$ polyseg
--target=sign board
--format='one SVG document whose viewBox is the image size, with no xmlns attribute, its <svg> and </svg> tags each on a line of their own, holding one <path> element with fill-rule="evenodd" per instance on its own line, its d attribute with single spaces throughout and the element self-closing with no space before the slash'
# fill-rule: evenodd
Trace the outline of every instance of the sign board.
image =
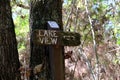
<svg viewBox="0 0 120 80">
<path fill-rule="evenodd" d="M 78 46 L 80 43 L 80 34 L 76 33 L 69 32 L 65 32 L 54 30 L 34 30 L 33 34 L 32 32 L 32 37 L 33 43 L 37 44 L 38 45 L 55 45 L 70 46 Z"/>
</svg>

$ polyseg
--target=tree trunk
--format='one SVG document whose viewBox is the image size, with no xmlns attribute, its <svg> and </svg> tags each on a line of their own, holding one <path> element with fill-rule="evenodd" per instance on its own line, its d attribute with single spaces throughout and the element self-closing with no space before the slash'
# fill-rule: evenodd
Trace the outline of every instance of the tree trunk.
<svg viewBox="0 0 120 80">
<path fill-rule="evenodd" d="M 0 80 L 20 80 L 20 75 L 18 70 L 20 65 L 18 56 L 17 45 L 15 33 L 14 29 L 14 25 L 13 23 L 11 9 L 10 4 L 10 0 L 0 0 Z"/>
<path fill-rule="evenodd" d="M 61 0 L 31 0 L 30 11 L 30 20 L 31 36 L 32 34 L 32 32 L 36 29 L 47 29 L 47 21 L 56 21 L 60 27 L 61 31 L 62 29 L 62 4 Z M 30 63 L 30 67 L 34 69 L 35 67 L 35 66 L 39 65 L 43 65 L 43 66 L 40 72 L 38 73 L 40 74 L 34 74 L 34 70 L 32 75 L 31 77 L 31 80 L 35 79 L 35 75 L 36 76 L 40 78 L 40 80 L 53 80 L 51 72 L 53 72 L 50 69 L 49 51 L 49 47 L 45 46 L 38 46 L 34 44 L 33 43 L 31 39 L 31 52 Z M 31 37 L 32 40 L 32 36 Z"/>
</svg>

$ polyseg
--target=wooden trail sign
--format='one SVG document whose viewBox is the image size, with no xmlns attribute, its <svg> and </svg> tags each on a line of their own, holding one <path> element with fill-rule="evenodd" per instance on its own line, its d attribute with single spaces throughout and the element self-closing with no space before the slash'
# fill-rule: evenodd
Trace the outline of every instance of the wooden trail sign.
<svg viewBox="0 0 120 80">
<path fill-rule="evenodd" d="M 79 33 L 65 32 L 54 30 L 34 30 L 34 32 L 32 34 L 32 39 L 34 44 L 41 45 L 54 45 L 69 46 L 78 46 L 80 43 L 80 34 Z"/>
</svg>

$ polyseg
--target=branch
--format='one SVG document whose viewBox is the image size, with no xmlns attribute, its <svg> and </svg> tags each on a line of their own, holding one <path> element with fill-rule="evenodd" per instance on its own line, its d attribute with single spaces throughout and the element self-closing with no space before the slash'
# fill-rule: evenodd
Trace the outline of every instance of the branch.
<svg viewBox="0 0 120 80">
<path fill-rule="evenodd" d="M 95 76 L 93 71 L 92 68 L 91 64 L 86 55 L 83 51 L 83 49 L 82 51 L 80 46 L 78 49 L 78 50 L 81 57 L 82 57 L 86 64 L 91 74 L 92 74 L 93 80 L 95 80 Z"/>
<path fill-rule="evenodd" d="M 12 1 L 16 6 L 26 9 L 30 9 L 30 6 L 25 5 L 20 2 L 16 2 L 16 0 L 12 0 Z"/>
<path fill-rule="evenodd" d="M 71 18 L 72 12 L 73 14 L 73 10 L 74 6 L 73 8 L 74 4 L 75 6 L 76 0 L 72 0 L 71 3 L 71 7 L 72 5 L 70 12 L 69 13 L 66 21 L 67 21 L 65 25 L 65 29 L 63 30 L 68 31 L 70 29 L 69 24 L 69 22 Z M 71 22 L 70 23 L 71 25 Z"/>
<path fill-rule="evenodd" d="M 30 7 L 23 4 L 19 3 L 16 2 L 16 5 L 25 9 L 30 9 Z"/>
<path fill-rule="evenodd" d="M 90 16 L 88 8 L 88 4 L 87 0 L 85 0 L 85 4 L 86 12 L 88 15 L 88 17 L 89 21 L 92 34 L 93 42 L 93 46 L 96 57 L 96 69 L 97 67 L 96 73 L 98 74 L 96 74 L 98 79 L 97 80 L 99 80 L 99 65 L 98 67 L 99 63 L 97 51 L 97 47 L 95 37 L 95 32 L 93 28 L 92 20 Z M 93 79 L 96 80 L 95 78 Z"/>
<path fill-rule="evenodd" d="M 120 50 L 120 47 L 118 47 L 118 48 L 110 50 L 109 52 L 108 50 L 108 53 L 118 50 Z"/>
</svg>

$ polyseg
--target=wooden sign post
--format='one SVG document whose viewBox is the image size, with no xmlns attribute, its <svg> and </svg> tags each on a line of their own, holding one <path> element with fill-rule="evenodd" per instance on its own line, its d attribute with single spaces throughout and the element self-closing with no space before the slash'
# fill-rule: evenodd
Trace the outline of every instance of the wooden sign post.
<svg viewBox="0 0 120 80">
<path fill-rule="evenodd" d="M 56 22 L 50 21 L 48 23 L 49 27 L 48 25 L 48 30 L 34 30 L 32 34 L 32 40 L 34 44 L 39 45 L 44 45 L 48 46 L 50 64 L 52 72 L 51 74 L 53 75 L 52 78 L 53 76 L 53 80 L 65 80 L 64 67 L 64 57 L 63 46 L 78 46 L 80 43 L 80 34 L 76 33 L 68 32 L 64 32 L 59 30 L 59 27 Z"/>
</svg>

